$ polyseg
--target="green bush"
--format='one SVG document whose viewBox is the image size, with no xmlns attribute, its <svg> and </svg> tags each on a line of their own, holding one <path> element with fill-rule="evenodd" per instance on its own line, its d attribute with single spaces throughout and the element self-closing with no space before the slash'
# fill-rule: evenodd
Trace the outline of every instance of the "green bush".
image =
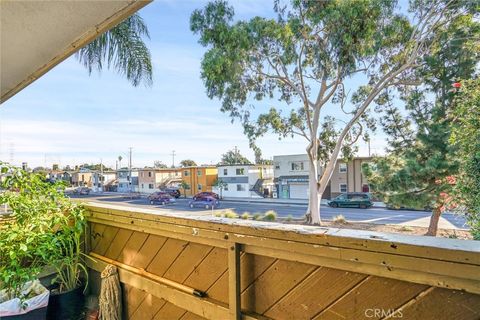
<svg viewBox="0 0 480 320">
<path fill-rule="evenodd" d="M 229 218 L 233 219 L 238 218 L 238 216 L 234 211 L 230 209 L 227 209 L 223 211 L 223 215 L 225 218 Z"/>
<path fill-rule="evenodd" d="M 261 220 L 262 215 L 259 213 L 254 213 L 252 218 L 254 219 L 252 220 Z"/>
<path fill-rule="evenodd" d="M 241 219 L 247 220 L 250 219 L 250 214 L 249 212 L 245 212 L 241 215 Z"/>
<path fill-rule="evenodd" d="M 290 214 L 286 217 L 285 221 L 290 222 L 293 220 L 293 216 Z"/>
<path fill-rule="evenodd" d="M 265 214 L 264 216 L 264 220 L 267 221 L 275 221 L 277 218 L 277 213 L 273 210 L 268 210 Z"/>
</svg>

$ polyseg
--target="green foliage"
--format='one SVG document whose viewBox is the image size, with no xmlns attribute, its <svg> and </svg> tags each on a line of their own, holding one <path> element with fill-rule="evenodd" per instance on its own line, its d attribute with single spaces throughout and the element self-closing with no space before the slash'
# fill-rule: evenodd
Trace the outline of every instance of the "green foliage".
<svg viewBox="0 0 480 320">
<path fill-rule="evenodd" d="M 246 164 L 251 164 L 251 163 L 247 158 L 240 154 L 240 152 L 236 149 L 234 150 L 230 150 L 223 154 L 220 162 L 219 165 L 227 165 Z"/>
<path fill-rule="evenodd" d="M 385 110 L 381 123 L 389 138 L 390 153 L 387 157 L 376 159 L 372 166 L 364 166 L 364 171 L 374 192 L 390 205 L 412 207 L 420 209 L 428 208 L 444 210 L 451 206 L 451 198 L 454 193 L 454 177 L 461 167 L 458 155 L 457 145 L 448 143 L 451 129 L 451 119 L 447 119 L 454 106 L 453 102 L 456 92 L 452 88 L 452 83 L 461 79 L 468 79 L 474 76 L 478 67 L 479 55 L 480 24 L 474 19 L 472 14 L 466 14 L 453 17 L 449 24 L 440 26 L 435 32 L 431 50 L 427 55 L 423 56 L 421 65 L 412 76 L 416 85 L 413 89 L 400 87 L 400 97 L 403 101 L 408 118 L 401 114 L 406 113 L 398 108 L 402 106 L 391 91 L 385 91 L 376 99 L 377 111 Z"/>
<path fill-rule="evenodd" d="M 265 214 L 263 218 L 263 220 L 268 221 L 275 221 L 277 218 L 277 213 L 273 210 L 268 210 Z"/>
<path fill-rule="evenodd" d="M 150 87 L 152 83 L 152 68 L 151 55 L 149 50 L 143 41 L 143 37 L 149 38 L 149 32 L 143 20 L 138 14 L 134 14 L 113 28 L 99 36 L 89 44 L 79 50 L 76 55 L 78 59 L 88 70 L 90 74 L 95 69 L 100 72 L 106 64 L 107 68 L 111 67 L 131 82 L 133 86 L 138 86 L 141 82 Z"/>
<path fill-rule="evenodd" d="M 241 219 L 247 220 L 250 219 L 251 216 L 249 212 L 245 212 L 241 215 Z"/>
<path fill-rule="evenodd" d="M 86 271 L 80 260 L 81 238 L 84 232 L 85 222 L 82 208 L 64 196 L 62 184 L 52 184 L 45 181 L 44 177 L 38 174 L 27 172 L 0 162 L 0 167 L 4 176 L 1 182 L 0 205 L 6 205 L 12 214 L 0 224 L 0 281 L 10 297 L 21 297 L 20 290 L 25 282 L 35 279 L 42 268 L 47 265 L 53 265 L 58 270 L 61 290 L 70 288 L 78 284 L 81 271 Z"/>
<path fill-rule="evenodd" d="M 154 160 L 154 168 L 167 168 L 167 165 L 165 164 L 161 161 L 156 160 L 155 162 Z"/>
<path fill-rule="evenodd" d="M 102 171 L 100 170 L 107 171 L 113 171 L 113 169 L 108 167 L 106 167 L 102 164 L 100 163 L 98 164 L 84 164 L 79 167 L 82 168 L 91 170 L 96 171 Z"/>
<path fill-rule="evenodd" d="M 459 209 L 465 213 L 474 239 L 480 240 L 480 81 L 477 79 L 461 82 L 462 86 L 454 102 L 454 109 L 452 113 L 452 120 L 453 127 L 450 139 L 450 143 L 458 148 L 457 155 L 461 165 L 456 181 L 455 192 L 453 193 L 454 199 L 459 204 Z"/>
<path fill-rule="evenodd" d="M 230 209 L 227 209 L 223 211 L 223 215 L 225 218 L 229 218 L 233 219 L 238 218 L 238 214 L 234 211 Z"/>
<path fill-rule="evenodd" d="M 180 161 L 180 166 L 183 167 L 188 167 L 197 166 L 196 162 L 193 160 L 189 159 L 185 159 L 185 160 Z"/>
<path fill-rule="evenodd" d="M 252 217 L 252 219 L 257 221 L 260 220 L 261 220 L 262 214 L 257 212 L 258 213 L 254 213 Z"/>
<path fill-rule="evenodd" d="M 186 189 L 187 191 L 190 187 L 190 186 L 187 182 L 183 181 L 181 181 L 179 185 L 180 188 L 184 190 L 184 196 L 186 199 Z"/>
<path fill-rule="evenodd" d="M 288 222 L 289 222 L 293 221 L 293 217 L 290 213 L 286 218 L 285 220 Z"/>
</svg>

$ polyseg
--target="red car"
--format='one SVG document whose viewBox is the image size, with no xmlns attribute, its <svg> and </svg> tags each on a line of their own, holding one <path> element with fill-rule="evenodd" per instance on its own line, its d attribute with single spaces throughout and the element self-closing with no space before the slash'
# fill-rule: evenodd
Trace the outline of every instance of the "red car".
<svg viewBox="0 0 480 320">
<path fill-rule="evenodd" d="M 219 195 L 213 192 L 201 192 L 199 193 L 198 193 L 193 196 L 193 200 L 202 199 L 210 197 L 212 197 L 218 200 L 219 200 Z"/>
<path fill-rule="evenodd" d="M 175 203 L 175 198 L 174 198 L 167 193 L 163 192 L 156 192 L 150 195 L 149 195 L 148 199 L 150 203 L 150 204 L 154 204 L 158 203 L 162 205 Z"/>
</svg>

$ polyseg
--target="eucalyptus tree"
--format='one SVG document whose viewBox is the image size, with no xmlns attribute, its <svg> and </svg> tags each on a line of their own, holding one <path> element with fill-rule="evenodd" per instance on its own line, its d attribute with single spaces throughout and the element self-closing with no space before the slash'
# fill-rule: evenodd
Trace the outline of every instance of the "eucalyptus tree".
<svg viewBox="0 0 480 320">
<path fill-rule="evenodd" d="M 143 37 L 149 38 L 149 32 L 147 27 L 143 20 L 138 14 L 134 14 L 116 26 L 101 35 L 77 52 L 76 56 L 80 63 L 85 66 L 90 75 L 94 69 L 100 72 L 105 65 L 108 69 L 112 68 L 130 81 L 133 86 L 137 86 L 142 82 L 147 86 L 152 85 L 152 65 L 150 52 L 143 40 Z"/>
<path fill-rule="evenodd" d="M 309 160 L 309 205 L 306 217 L 311 223 L 320 224 L 320 201 L 330 179 L 338 158 L 351 156 L 356 150 L 356 142 L 361 138 L 368 139 L 370 131 L 376 128 L 369 110 L 372 103 L 386 89 L 415 83 L 414 70 L 418 66 L 420 58 L 429 51 L 435 39 L 434 30 L 442 25 L 448 24 L 452 17 L 463 13 L 461 6 L 445 1 L 410 1 L 410 14 L 404 14 L 393 0 L 295 1 L 283 7 L 277 0 L 274 7 L 277 16 L 273 19 L 257 17 L 244 21 L 234 21 L 234 9 L 223 0 L 208 3 L 204 9 L 194 11 L 191 17 L 191 30 L 200 36 L 199 42 L 208 49 L 203 58 L 201 75 L 209 97 L 221 99 L 222 103 L 221 111 L 240 121 L 253 149 L 257 149 L 256 139 L 271 131 L 281 137 L 297 135 L 308 141 L 306 149 Z M 261 101 L 265 99 L 274 106 L 266 111 Z"/>
</svg>

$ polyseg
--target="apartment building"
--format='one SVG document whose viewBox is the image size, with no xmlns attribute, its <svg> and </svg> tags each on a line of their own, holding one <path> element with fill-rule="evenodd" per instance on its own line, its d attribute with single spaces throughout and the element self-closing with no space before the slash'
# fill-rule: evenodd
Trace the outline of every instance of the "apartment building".
<svg viewBox="0 0 480 320">
<path fill-rule="evenodd" d="M 71 177 L 72 179 L 72 186 L 77 187 L 78 187 L 82 186 L 91 188 L 92 187 L 94 183 L 93 178 L 93 171 L 89 170 L 90 169 L 81 168 L 80 170 L 73 172 Z"/>
<path fill-rule="evenodd" d="M 181 178 L 182 182 L 186 184 L 186 188 L 182 191 L 188 196 L 194 195 L 199 192 L 212 191 L 212 188 L 217 179 L 217 167 L 213 166 L 195 166 L 191 167 L 180 168 L 181 172 Z"/>
<path fill-rule="evenodd" d="M 117 170 L 117 176 L 118 184 L 117 191 L 120 192 L 139 192 L 138 177 L 138 173 L 139 173 L 138 169 L 133 169 L 131 170 L 131 174 L 130 176 L 130 171 L 128 168 L 125 168 Z"/>
<path fill-rule="evenodd" d="M 309 160 L 307 154 L 300 154 L 296 155 L 288 155 L 274 156 L 274 168 L 275 196 L 279 198 L 288 199 L 308 199 L 309 193 L 309 188 L 308 184 L 309 180 Z M 341 160 L 337 161 L 334 171 L 327 187 L 322 197 L 326 199 L 330 199 L 344 192 L 369 192 L 369 188 L 368 183 L 361 171 L 362 164 L 371 161 L 372 157 L 357 157 L 347 163 Z"/>
<path fill-rule="evenodd" d="M 222 197 L 251 197 L 255 198 L 266 197 L 270 197 L 274 188 L 273 175 L 273 165 L 222 165 L 217 167 L 218 171 L 218 179 L 220 183 L 219 185 L 213 188 L 213 191 L 218 193 Z"/>
<path fill-rule="evenodd" d="M 178 187 L 182 179 L 181 168 L 145 168 L 143 169 L 139 169 L 138 176 L 139 192 L 144 193 L 152 193 L 162 188 L 167 187 Z"/>
</svg>

